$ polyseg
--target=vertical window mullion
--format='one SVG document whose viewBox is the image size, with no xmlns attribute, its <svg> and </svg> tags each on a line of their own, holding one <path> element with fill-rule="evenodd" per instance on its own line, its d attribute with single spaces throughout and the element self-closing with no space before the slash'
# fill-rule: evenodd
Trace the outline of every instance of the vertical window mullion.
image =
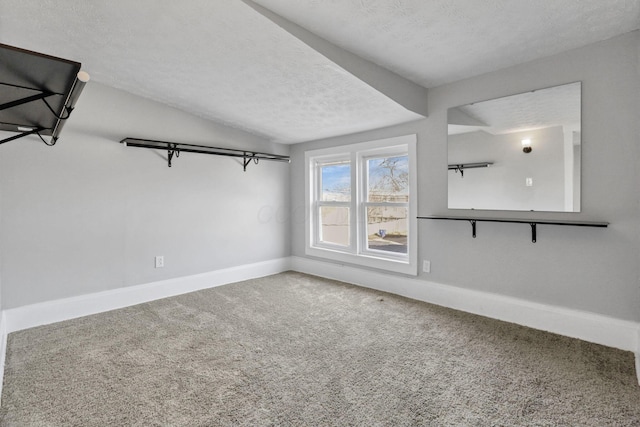
<svg viewBox="0 0 640 427">
<path fill-rule="evenodd" d="M 359 202 L 360 214 L 359 218 L 361 231 L 360 238 L 360 253 L 366 252 L 367 248 L 368 231 L 367 216 L 367 209 L 366 204 L 368 196 L 368 190 L 369 180 L 366 155 L 361 152 L 358 155 L 358 159 L 360 170 L 361 181 L 359 186 L 360 194 Z"/>
<path fill-rule="evenodd" d="M 359 176 L 359 166 L 356 153 L 350 153 L 350 158 L 352 166 L 351 173 L 351 188 L 352 192 L 351 203 L 351 213 L 350 224 L 352 233 L 350 237 L 351 249 L 354 254 L 360 253 L 359 234 L 360 236 L 359 227 L 359 192 L 358 188 Z"/>
<path fill-rule="evenodd" d="M 358 205 L 358 234 L 357 238 L 358 250 L 358 254 L 362 253 L 364 249 L 362 235 L 367 233 L 362 229 L 367 230 L 366 224 L 363 220 L 364 211 L 362 207 L 363 197 L 363 191 L 366 179 L 365 177 L 366 173 L 363 171 L 362 156 L 357 151 L 354 155 L 358 175 L 358 181 L 356 184 L 356 190 L 358 193 L 356 198 Z"/>
<path fill-rule="evenodd" d="M 315 161 L 314 168 L 315 179 L 314 198 L 314 212 L 315 216 L 314 221 L 314 236 L 313 236 L 315 244 L 319 244 L 321 241 L 320 237 L 321 227 L 320 200 L 322 192 L 321 188 L 322 184 L 320 162 Z"/>
</svg>

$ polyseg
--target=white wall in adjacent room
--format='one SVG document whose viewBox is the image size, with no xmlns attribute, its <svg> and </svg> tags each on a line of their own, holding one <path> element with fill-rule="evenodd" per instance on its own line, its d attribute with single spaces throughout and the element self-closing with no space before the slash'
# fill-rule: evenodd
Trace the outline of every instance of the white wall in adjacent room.
<svg viewBox="0 0 640 427">
<path fill-rule="evenodd" d="M 89 82 L 55 147 L 48 147 L 32 136 L 0 146 L 0 186 L 2 193 L 0 220 L 0 269 L 2 273 L 2 305 L 4 309 L 40 302 L 206 272 L 289 256 L 290 236 L 286 215 L 289 209 L 289 164 L 263 161 L 243 171 L 240 159 L 185 153 L 174 159 L 172 168 L 167 167 L 166 152 L 124 146 L 118 142 L 126 136 L 288 154 L 288 147 L 270 143 L 260 137 L 201 119 L 166 106 L 95 83 Z M 153 268 L 156 255 L 164 255 L 165 268 Z"/>
<path fill-rule="evenodd" d="M 640 293 L 637 288 L 640 272 L 640 194 L 638 190 L 640 155 L 638 114 L 640 110 L 639 48 L 640 32 L 636 31 L 619 37 L 554 56 L 435 88 L 429 91 L 429 117 L 418 122 L 349 136 L 312 142 L 292 147 L 291 191 L 292 205 L 292 255 L 305 258 L 304 151 L 414 133 L 418 134 L 418 190 L 419 215 L 450 215 L 462 212 L 447 209 L 447 108 L 577 81 L 582 81 L 581 213 L 536 213 L 535 218 L 548 219 L 609 221 L 609 228 L 592 228 L 538 225 L 537 243 L 531 243 L 531 228 L 526 224 L 479 223 L 477 239 L 471 238 L 471 228 L 467 222 L 419 220 L 419 260 L 431 260 L 431 273 L 419 273 L 423 280 L 610 316 L 621 319 L 640 321 Z M 474 215 L 525 218 L 533 214 L 525 212 L 479 211 Z"/>
</svg>

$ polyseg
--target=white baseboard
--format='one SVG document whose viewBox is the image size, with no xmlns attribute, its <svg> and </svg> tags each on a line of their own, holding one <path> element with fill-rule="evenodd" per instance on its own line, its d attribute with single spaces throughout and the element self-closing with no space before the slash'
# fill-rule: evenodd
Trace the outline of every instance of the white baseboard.
<svg viewBox="0 0 640 427">
<path fill-rule="evenodd" d="M 250 279 L 276 274 L 290 269 L 300 272 L 342 281 L 407 297 L 459 310 L 526 326 L 612 347 L 634 352 L 639 383 L 640 379 L 640 323 L 622 320 L 602 315 L 532 302 L 516 298 L 450 286 L 403 276 L 394 275 L 300 257 L 288 257 L 183 277 L 36 304 L 5 310 L 0 314 L 0 395 L 2 385 L 7 337 L 9 333 L 25 329 L 139 304 L 155 300 Z"/>
<path fill-rule="evenodd" d="M 636 373 L 638 381 L 639 386 L 640 384 L 640 329 L 638 332 L 638 348 L 635 353 L 635 363 Z"/>
<path fill-rule="evenodd" d="M 21 330 L 121 308 L 178 295 L 241 281 L 279 273 L 288 270 L 290 266 L 290 258 L 282 258 L 273 260 L 240 266 L 194 275 L 84 295 L 40 303 L 9 309 L 3 311 L 6 334 Z"/>
<path fill-rule="evenodd" d="M 402 276 L 398 276 L 300 257 L 291 257 L 291 266 L 292 270 L 338 280 L 419 300 L 450 308 L 484 316 L 591 342 L 633 352 L 639 357 L 640 323 L 623 320 L 593 313 L 538 303 L 511 297 L 461 288 Z"/>
</svg>

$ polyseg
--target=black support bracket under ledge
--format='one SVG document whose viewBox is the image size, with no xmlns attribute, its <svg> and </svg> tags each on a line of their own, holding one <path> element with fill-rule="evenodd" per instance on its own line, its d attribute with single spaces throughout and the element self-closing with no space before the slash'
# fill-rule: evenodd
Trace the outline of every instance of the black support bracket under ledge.
<svg viewBox="0 0 640 427">
<path fill-rule="evenodd" d="M 472 228 L 472 237 L 476 239 L 477 222 L 492 222 L 529 224 L 531 228 L 532 243 L 535 243 L 537 239 L 537 225 L 540 224 L 549 225 L 572 226 L 607 228 L 609 224 L 608 222 L 590 221 L 570 221 L 554 220 L 532 219 L 493 218 L 481 218 L 446 216 L 419 216 L 418 219 L 448 220 L 463 221 L 469 221 Z"/>
</svg>

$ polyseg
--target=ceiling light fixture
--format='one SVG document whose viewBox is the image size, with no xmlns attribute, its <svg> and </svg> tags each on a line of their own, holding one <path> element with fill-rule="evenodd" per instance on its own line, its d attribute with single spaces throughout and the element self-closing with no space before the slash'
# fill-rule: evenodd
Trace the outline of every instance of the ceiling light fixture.
<svg viewBox="0 0 640 427">
<path fill-rule="evenodd" d="M 529 139 L 524 139 L 520 142 L 522 143 L 523 151 L 525 153 L 530 153 L 532 150 L 531 144 L 531 140 Z"/>
</svg>

